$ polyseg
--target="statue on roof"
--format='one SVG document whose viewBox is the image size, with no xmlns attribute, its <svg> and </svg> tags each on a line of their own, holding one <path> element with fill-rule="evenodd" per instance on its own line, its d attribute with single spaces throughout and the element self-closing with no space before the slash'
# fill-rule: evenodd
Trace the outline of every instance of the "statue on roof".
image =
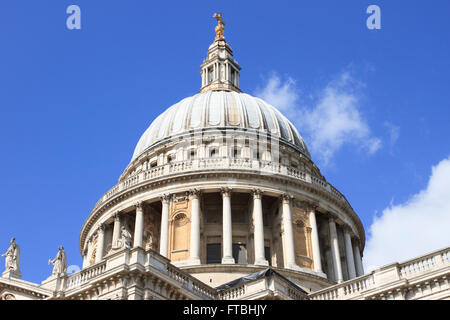
<svg viewBox="0 0 450 320">
<path fill-rule="evenodd" d="M 7 251 L 7 252 L 1 255 L 1 256 L 5 257 L 5 266 L 6 272 L 11 271 L 20 273 L 19 263 L 20 261 L 20 250 L 19 246 L 15 243 L 15 238 L 12 238 L 10 242 L 10 246 Z"/>
<path fill-rule="evenodd" d="M 58 276 L 61 275 L 65 275 L 67 271 L 67 261 L 66 254 L 64 250 L 63 246 L 59 246 L 59 250 L 56 256 L 53 260 L 49 259 L 48 265 L 52 264 L 53 266 L 52 276 L 54 275 Z"/>
<path fill-rule="evenodd" d="M 224 32 L 225 28 L 224 29 L 225 24 L 226 24 L 222 18 L 222 14 L 220 13 L 216 13 L 212 16 L 217 19 L 218 25 L 215 27 L 216 37 L 214 41 L 225 40 L 224 36 Z"/>
</svg>

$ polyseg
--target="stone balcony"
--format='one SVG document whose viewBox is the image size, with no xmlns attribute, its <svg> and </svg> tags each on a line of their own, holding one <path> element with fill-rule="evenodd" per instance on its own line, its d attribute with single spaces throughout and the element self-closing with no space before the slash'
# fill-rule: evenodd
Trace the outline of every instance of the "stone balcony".
<svg viewBox="0 0 450 320">
<path fill-rule="evenodd" d="M 70 275 L 55 278 L 44 282 L 40 289 L 47 292 L 46 299 L 98 300 L 111 299 L 143 299 L 147 300 L 154 299 L 213 300 L 247 300 L 264 299 L 303 300 L 308 299 L 307 294 L 285 278 L 274 272 L 269 276 L 245 282 L 240 285 L 222 290 L 218 290 L 209 286 L 182 270 L 171 264 L 168 259 L 151 250 L 145 251 L 139 247 L 131 249 L 123 249 L 112 254 L 107 255 L 104 260 Z M 147 283 L 157 284 L 152 286 Z"/>
<path fill-rule="evenodd" d="M 168 259 L 151 250 L 145 251 L 141 248 L 124 249 L 108 255 L 100 262 L 72 274 L 57 279 L 52 286 L 55 294 L 50 299 L 58 298 L 67 299 L 131 299 L 141 299 L 145 297 L 137 297 L 132 293 L 128 292 L 130 287 L 137 287 L 142 291 L 152 291 L 151 296 L 157 296 L 157 299 L 181 299 L 204 300 L 216 299 L 217 295 L 215 290 L 187 273 L 170 264 Z M 155 283 L 164 284 L 165 292 L 158 292 L 153 288 L 149 288 L 145 282 L 148 277 Z"/>
<path fill-rule="evenodd" d="M 312 187 L 325 193 L 335 200 L 349 207 L 350 205 L 344 196 L 335 188 L 327 182 L 299 169 L 274 162 L 250 159 L 246 158 L 206 158 L 204 159 L 190 160 L 173 162 L 162 166 L 155 167 L 145 171 L 140 172 L 120 182 L 105 193 L 94 206 L 93 212 L 113 197 L 135 187 L 157 179 L 162 177 L 166 178 L 180 174 L 196 174 L 208 172 L 218 172 L 220 171 L 253 173 L 261 175 L 276 175 L 300 181 Z"/>
<path fill-rule="evenodd" d="M 315 292 L 309 295 L 311 300 L 351 300 L 374 299 L 399 300 L 420 299 L 424 298 L 431 299 L 450 299 L 450 293 L 449 278 L 450 274 L 450 246 L 423 256 L 400 263 L 395 263 L 381 267 L 366 275 Z"/>
</svg>

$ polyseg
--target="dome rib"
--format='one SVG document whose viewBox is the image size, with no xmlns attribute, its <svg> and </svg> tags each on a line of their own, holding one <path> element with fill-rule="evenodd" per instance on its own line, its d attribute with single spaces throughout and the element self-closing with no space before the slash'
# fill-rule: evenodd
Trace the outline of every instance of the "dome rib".
<svg viewBox="0 0 450 320">
<path fill-rule="evenodd" d="M 171 136 L 192 130 L 220 127 L 237 127 L 259 131 L 280 137 L 281 139 L 294 145 L 310 158 L 309 152 L 304 141 L 293 124 L 278 110 L 263 100 L 244 93 L 221 91 L 207 91 L 184 99 L 170 107 L 155 119 L 141 137 L 135 149 L 131 162 L 157 143 Z"/>
</svg>

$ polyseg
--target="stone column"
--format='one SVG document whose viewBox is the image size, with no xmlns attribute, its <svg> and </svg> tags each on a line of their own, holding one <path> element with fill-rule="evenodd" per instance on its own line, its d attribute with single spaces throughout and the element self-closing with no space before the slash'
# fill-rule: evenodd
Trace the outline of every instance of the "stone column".
<svg viewBox="0 0 450 320">
<path fill-rule="evenodd" d="M 223 227 L 222 242 L 222 264 L 234 264 L 235 262 L 232 253 L 232 222 L 231 203 L 230 199 L 231 195 L 231 188 L 221 188 L 221 190 L 223 201 L 223 219 L 222 223 Z"/>
<path fill-rule="evenodd" d="M 112 244 L 112 248 L 114 249 L 118 247 L 118 242 L 120 238 L 121 226 L 120 217 L 120 213 L 118 212 L 117 211 L 114 215 L 114 224 L 113 231 Z"/>
<path fill-rule="evenodd" d="M 169 226 L 169 207 L 170 195 L 164 195 L 161 197 L 162 205 L 161 223 L 160 240 L 160 254 L 165 257 L 167 258 L 168 256 L 168 248 Z"/>
<path fill-rule="evenodd" d="M 87 266 L 88 268 L 88 259 L 87 250 L 86 247 L 83 251 L 83 256 L 82 269 L 86 268 Z"/>
<path fill-rule="evenodd" d="M 353 247 L 354 258 L 356 267 L 356 272 L 358 277 L 364 275 L 364 273 L 362 261 L 360 253 L 359 245 L 356 242 Z"/>
<path fill-rule="evenodd" d="M 190 264 L 195 265 L 200 264 L 200 198 L 200 191 L 195 189 L 190 191 L 191 203 L 191 221 L 190 244 Z"/>
<path fill-rule="evenodd" d="M 296 265 L 295 258 L 295 252 L 293 232 L 292 223 L 291 210 L 290 206 L 291 196 L 285 193 L 282 197 L 282 218 L 284 251 L 283 252 L 285 267 L 290 269 L 299 270 L 300 268 Z"/>
<path fill-rule="evenodd" d="M 311 207 L 309 217 L 311 229 L 311 236 L 312 248 L 313 258 L 314 270 L 322 273 L 321 255 L 320 251 L 319 240 L 319 234 L 316 220 L 315 211 L 315 207 Z"/>
<path fill-rule="evenodd" d="M 134 240 L 133 247 L 143 247 L 143 237 L 144 223 L 143 202 L 138 202 L 135 204 L 136 212 L 135 221 Z"/>
<path fill-rule="evenodd" d="M 335 276 L 333 266 L 333 260 L 331 250 L 331 248 L 327 248 L 325 252 L 325 256 L 327 267 L 326 274 L 327 272 L 327 278 L 332 281 L 336 281 L 338 280 L 334 278 Z"/>
<path fill-rule="evenodd" d="M 346 258 L 348 269 L 349 279 L 352 279 L 356 277 L 355 264 L 353 255 L 353 251 L 351 238 L 348 227 L 345 227 L 344 230 L 345 247 L 346 251 Z"/>
<path fill-rule="evenodd" d="M 225 81 L 228 81 L 229 79 L 229 73 L 228 69 L 229 71 L 229 66 L 227 61 L 226 60 L 224 67 L 225 65 L 224 69 L 225 67 Z"/>
<path fill-rule="evenodd" d="M 101 224 L 98 229 L 98 236 L 96 253 L 96 257 L 95 262 L 97 263 L 101 261 L 103 257 L 104 245 L 104 238 L 105 226 L 102 224 Z"/>
<path fill-rule="evenodd" d="M 261 198 L 262 194 L 261 190 L 257 189 L 252 190 L 253 198 L 253 216 L 254 238 L 254 248 L 255 260 L 254 265 L 261 265 L 268 266 L 269 264 L 265 257 L 264 242 L 264 230 L 263 219 L 262 202 Z"/>
<path fill-rule="evenodd" d="M 340 283 L 343 282 L 343 278 L 342 267 L 340 257 L 339 247 L 337 235 L 336 226 L 334 219 L 334 218 L 330 217 L 329 219 L 330 239 L 330 244 L 332 252 L 333 264 L 334 271 L 335 275 L 335 278 L 339 284 Z"/>
</svg>

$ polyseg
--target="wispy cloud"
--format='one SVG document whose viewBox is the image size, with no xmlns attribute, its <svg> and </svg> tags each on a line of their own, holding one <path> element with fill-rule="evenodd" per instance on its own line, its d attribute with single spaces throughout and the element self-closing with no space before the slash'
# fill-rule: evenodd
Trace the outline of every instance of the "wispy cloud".
<svg viewBox="0 0 450 320">
<path fill-rule="evenodd" d="M 384 125 L 388 131 L 389 141 L 390 152 L 392 155 L 393 151 L 393 148 L 395 144 L 399 138 L 400 134 L 400 127 L 388 121 L 386 121 L 385 120 Z"/>
<path fill-rule="evenodd" d="M 367 122 L 363 117 L 359 103 L 359 98 L 355 91 L 364 84 L 355 80 L 350 73 L 345 72 L 326 85 L 312 101 L 307 103 L 300 101 L 300 91 L 292 77 L 282 81 L 277 74 L 271 74 L 265 86 L 256 90 L 255 95 L 260 97 L 280 110 L 294 123 L 305 137 L 313 155 L 318 156 L 320 161 L 326 166 L 336 153 L 346 144 L 351 144 L 357 148 L 362 149 L 369 154 L 373 154 L 380 149 L 382 144 L 380 139 L 373 136 Z"/>
<path fill-rule="evenodd" d="M 433 169 L 426 188 L 413 196 L 405 203 L 396 205 L 390 204 L 379 217 L 375 217 L 373 223 L 369 229 L 369 236 L 364 253 L 364 262 L 366 271 L 391 263 L 409 259 L 440 248 L 450 245 L 450 156 L 431 168 Z"/>
</svg>

